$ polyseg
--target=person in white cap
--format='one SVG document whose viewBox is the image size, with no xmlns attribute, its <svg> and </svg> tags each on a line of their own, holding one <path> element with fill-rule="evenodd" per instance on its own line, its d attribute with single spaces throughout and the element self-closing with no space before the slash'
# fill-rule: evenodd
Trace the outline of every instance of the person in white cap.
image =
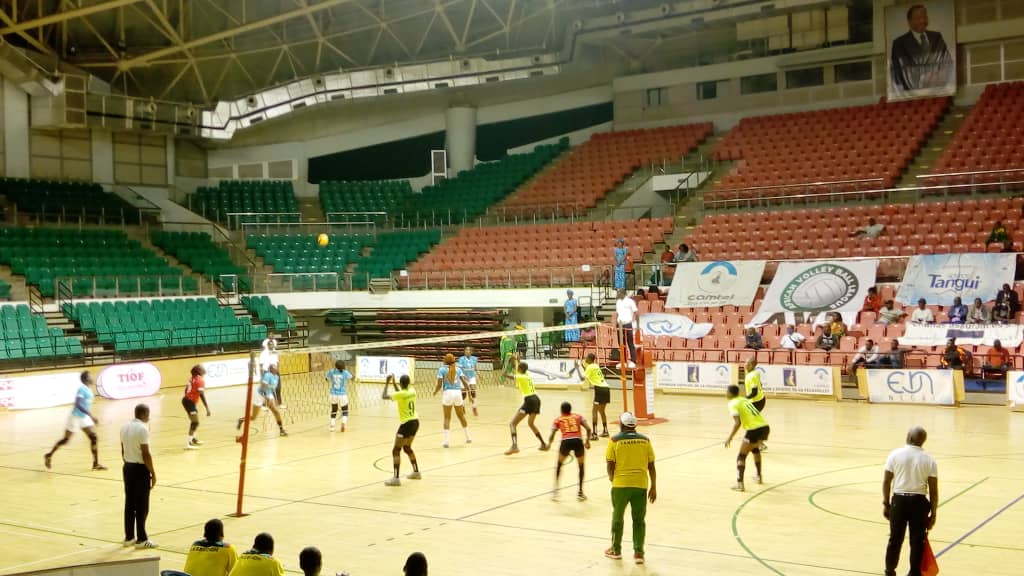
<svg viewBox="0 0 1024 576">
<path fill-rule="evenodd" d="M 639 565 L 645 562 L 644 546 L 646 526 L 645 518 L 648 501 L 653 504 L 657 498 L 655 456 L 650 440 L 636 431 L 637 419 L 632 413 L 625 412 L 620 416 L 621 432 L 612 437 L 606 449 L 607 473 L 612 484 L 611 495 L 613 508 L 612 525 L 612 546 L 604 552 L 606 557 L 617 560 L 622 558 L 621 547 L 624 529 L 624 517 L 626 506 L 630 506 L 633 526 L 634 562 Z"/>
</svg>

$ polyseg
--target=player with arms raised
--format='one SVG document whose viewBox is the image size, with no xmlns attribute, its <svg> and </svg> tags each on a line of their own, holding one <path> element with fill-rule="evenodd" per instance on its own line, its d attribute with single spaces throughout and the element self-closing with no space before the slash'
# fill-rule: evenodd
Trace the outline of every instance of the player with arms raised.
<svg viewBox="0 0 1024 576">
<path fill-rule="evenodd" d="M 268 366 L 267 370 L 263 374 L 257 392 L 253 397 L 251 421 L 255 421 L 264 405 L 271 411 L 279 428 L 279 435 L 284 438 L 288 435 L 283 425 L 281 414 L 278 408 L 276 398 L 276 393 L 280 383 L 280 378 L 277 365 L 273 364 Z M 237 420 L 236 428 L 240 428 L 244 422 L 244 417 Z"/>
<path fill-rule="evenodd" d="M 585 473 L 585 450 L 590 449 L 591 427 L 581 415 L 573 413 L 570 402 L 563 402 L 560 407 L 561 414 L 553 423 L 548 442 L 548 446 L 553 442 L 556 432 L 560 431 L 562 436 L 556 467 L 555 485 L 552 499 L 557 500 L 561 470 L 570 452 L 574 455 L 578 463 L 579 484 L 578 485 L 577 500 L 582 501 L 587 500 L 583 490 L 583 485 Z M 582 436 L 581 429 L 586 431 L 586 436 Z"/>
<path fill-rule="evenodd" d="M 548 450 L 550 446 L 544 442 L 543 438 L 535 423 L 536 416 L 540 413 L 541 401 L 538 395 L 532 378 L 528 373 L 528 364 L 520 361 L 515 378 L 516 385 L 523 395 L 523 402 L 510 424 L 510 428 L 512 443 L 511 447 L 504 454 L 511 455 L 519 452 L 517 441 L 517 426 L 523 419 L 528 417 L 528 425 L 542 445 L 538 448 L 542 451 Z"/>
<path fill-rule="evenodd" d="M 347 385 L 353 378 L 352 374 L 346 369 L 346 363 L 342 360 L 335 361 L 335 367 L 326 373 L 326 378 L 329 383 L 329 399 L 331 406 L 329 430 L 333 432 L 336 427 L 336 422 L 339 405 L 340 404 L 342 415 L 340 432 L 345 432 L 349 414 L 349 399 L 347 393 Z"/>
<path fill-rule="evenodd" d="M 410 479 L 422 479 L 415 454 L 411 447 L 419 428 L 419 422 L 416 407 L 417 395 L 415 389 L 410 387 L 411 380 L 408 375 L 402 375 L 399 380 L 400 384 L 400 389 L 396 386 L 396 392 L 389 396 L 385 394 L 385 398 L 395 400 L 398 410 L 400 425 L 396 434 L 392 452 L 394 476 L 385 481 L 386 486 L 401 486 L 400 473 L 401 453 L 404 451 L 408 457 L 413 468 L 413 472 L 406 477 Z"/>
</svg>

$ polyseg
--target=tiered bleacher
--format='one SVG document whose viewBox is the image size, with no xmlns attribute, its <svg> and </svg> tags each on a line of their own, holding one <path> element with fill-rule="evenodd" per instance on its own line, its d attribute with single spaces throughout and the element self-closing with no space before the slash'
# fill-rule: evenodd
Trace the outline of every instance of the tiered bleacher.
<svg viewBox="0 0 1024 576">
<path fill-rule="evenodd" d="M 26 305 L 9 306 L 0 307 L 0 320 L 2 327 L 0 334 L 0 361 L 82 356 L 83 350 L 81 341 L 75 338 L 66 337 L 61 329 L 56 327 L 48 327 L 46 320 L 43 316 L 32 314 Z"/>
<path fill-rule="evenodd" d="M 116 195 L 105 191 L 100 185 L 92 182 L 38 180 L 34 179 L 0 178 L 0 194 L 16 206 L 17 212 L 37 215 L 45 220 L 58 220 L 72 222 L 84 221 L 89 222 L 135 224 L 139 224 L 139 211 Z"/>
<path fill-rule="evenodd" d="M 243 296 L 240 303 L 261 322 L 269 323 L 273 327 L 275 331 L 282 332 L 296 329 L 296 320 L 287 310 L 285 306 L 281 305 L 274 306 L 268 296 Z"/>
<path fill-rule="evenodd" d="M 486 211 L 489 206 L 504 198 L 568 148 L 568 140 L 564 139 L 557 144 L 537 146 L 531 153 L 509 155 L 497 161 L 478 165 L 474 168 L 460 173 L 454 177 L 424 188 L 420 194 L 411 194 L 402 201 L 397 211 L 401 221 L 414 224 L 420 222 L 443 224 L 459 224 L 471 222 Z"/>
<path fill-rule="evenodd" d="M 0 299 L 10 299 L 11 291 L 11 285 L 4 280 L 0 279 Z"/>
<path fill-rule="evenodd" d="M 376 242 L 368 256 L 358 257 L 353 279 L 353 288 L 358 289 L 366 288 L 368 279 L 389 277 L 392 271 L 405 269 L 408 263 L 414 261 L 438 243 L 441 238 L 441 231 L 437 229 L 427 230 L 400 231 L 379 233 L 376 238 Z"/>
<path fill-rule="evenodd" d="M 13 273 L 25 276 L 28 284 L 37 286 L 44 297 L 55 296 L 55 280 L 64 280 L 76 296 L 111 296 L 117 294 L 197 292 L 198 286 L 195 279 L 184 275 L 181 269 L 170 266 L 168 262 L 119 230 L 92 229 L 0 227 L 0 263 L 11 267 Z"/>
<path fill-rule="evenodd" d="M 937 125 L 951 101 L 947 98 L 934 98 L 748 118 L 744 118 L 716 144 L 714 156 L 717 160 L 737 160 L 736 168 L 723 178 L 706 197 L 706 201 L 782 197 L 787 195 L 881 189 L 893 186 Z"/>
<path fill-rule="evenodd" d="M 707 215 L 686 239 L 687 243 L 695 247 L 703 260 L 754 259 L 798 259 L 901 256 L 916 254 L 969 253 L 1001 250 L 1002 246 L 984 244 L 994 223 L 1000 219 L 1006 225 L 1017 249 L 1021 250 L 1024 237 L 1024 218 L 1020 217 L 1024 199 L 1003 197 L 941 202 L 943 201 L 847 207 Z M 847 238 L 851 232 L 867 225 L 869 217 L 886 226 L 879 238 Z M 756 223 L 757 235 L 737 234 L 748 229 Z"/>
<path fill-rule="evenodd" d="M 237 318 L 231 308 L 221 307 L 214 298 L 195 299 L 169 299 L 65 304 L 62 308 L 63 315 L 80 326 L 83 332 L 94 333 L 99 343 L 112 346 L 117 354 L 179 347 L 247 345 L 254 342 L 260 342 L 267 337 L 267 327 L 261 324 L 254 325 L 246 318 Z"/>
<path fill-rule="evenodd" d="M 1024 180 L 1024 82 L 1014 82 L 988 85 L 964 122 L 931 170 L 932 174 L 945 174 L 961 172 L 1000 171 L 1014 171 L 1009 174 L 973 174 L 947 179 L 943 183 L 964 183 L 1006 181 L 1011 179 Z"/>
<path fill-rule="evenodd" d="M 300 274 L 289 280 L 291 287 L 296 290 L 325 289 L 335 290 L 343 280 L 343 274 L 347 269 L 348 265 L 356 262 L 363 252 L 364 246 L 372 245 L 374 241 L 373 234 L 329 234 L 329 242 L 327 246 L 318 246 L 315 234 L 249 234 L 246 241 L 247 247 L 254 250 L 275 273 L 286 274 Z"/>
<path fill-rule="evenodd" d="M 319 194 L 322 206 L 327 222 L 362 222 L 371 221 L 383 223 L 365 213 L 380 212 L 389 213 L 395 211 L 412 193 L 411 185 L 404 179 L 394 181 L 365 181 L 343 182 L 326 181 L 319 184 Z"/>
<path fill-rule="evenodd" d="M 219 182 L 217 187 L 199 187 L 192 198 L 192 210 L 218 222 L 225 222 L 232 228 L 239 229 L 243 223 L 293 223 L 301 220 L 291 181 L 242 181 L 227 180 Z"/>
<path fill-rule="evenodd" d="M 678 162 L 686 154 L 694 149 L 713 132 L 713 124 L 705 123 L 664 128 L 622 131 L 596 134 L 589 141 L 570 151 L 568 155 L 502 203 L 499 208 L 507 215 L 529 215 L 539 211 L 566 216 L 573 214 L 579 215 L 591 208 L 610 191 L 627 179 L 638 168 L 665 160 Z"/>
<path fill-rule="evenodd" d="M 466 345 L 473 345 L 482 365 L 500 361 L 497 338 L 470 342 L 456 342 L 388 348 L 386 341 L 431 336 L 443 336 L 502 330 L 507 312 L 495 309 L 432 309 L 412 310 L 354 310 L 351 330 L 358 333 L 360 342 L 380 342 L 380 348 L 374 348 L 375 353 L 384 355 L 409 356 L 425 360 L 435 361 L 446 353 L 461 356 Z"/>
<path fill-rule="evenodd" d="M 230 291 L 235 289 L 235 279 L 237 278 L 239 291 L 249 291 L 252 287 L 252 280 L 245 268 L 234 263 L 226 250 L 214 243 L 208 234 L 201 232 L 178 232 L 156 231 L 151 233 L 151 241 L 158 247 L 188 266 L 195 272 L 202 275 L 212 282 L 220 283 L 224 289 Z"/>
<path fill-rule="evenodd" d="M 616 238 L 626 238 L 630 260 L 637 262 L 672 230 L 673 218 L 662 218 L 631 221 L 583 222 L 534 225 L 466 228 L 412 265 L 409 269 L 408 286 L 415 288 L 451 286 L 536 285 L 544 286 L 599 282 L 603 273 L 607 275 L 614 260 L 612 249 Z M 590 272 L 583 271 L 582 265 L 590 265 Z"/>
</svg>

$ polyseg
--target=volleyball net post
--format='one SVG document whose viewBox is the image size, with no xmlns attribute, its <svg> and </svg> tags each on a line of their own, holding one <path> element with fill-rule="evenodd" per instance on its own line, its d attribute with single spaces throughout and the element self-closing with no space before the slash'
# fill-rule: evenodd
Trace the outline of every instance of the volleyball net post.
<svg viewBox="0 0 1024 576">
<path fill-rule="evenodd" d="M 256 352 L 250 352 L 245 408 L 242 432 L 241 436 L 236 436 L 236 442 L 241 443 L 241 451 L 239 467 L 239 481 L 236 502 L 236 508 L 231 517 L 241 517 L 246 516 L 243 510 L 243 506 L 247 461 L 248 443 L 251 424 L 251 417 L 253 397 L 254 379 L 256 372 Z"/>
</svg>

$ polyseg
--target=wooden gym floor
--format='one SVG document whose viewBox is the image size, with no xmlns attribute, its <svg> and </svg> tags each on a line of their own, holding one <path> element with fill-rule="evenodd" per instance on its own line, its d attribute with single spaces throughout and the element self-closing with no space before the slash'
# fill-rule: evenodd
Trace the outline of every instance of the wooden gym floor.
<svg viewBox="0 0 1024 576">
<path fill-rule="evenodd" d="M 298 572 L 298 551 L 310 544 L 322 548 L 326 575 L 345 570 L 355 575 L 400 575 L 405 556 L 414 551 L 426 552 L 433 575 L 651 574 L 806 575 L 881 574 L 887 527 L 881 516 L 880 478 L 887 451 L 902 444 L 906 428 L 919 423 L 930 432 L 926 448 L 939 460 L 941 507 L 932 542 L 944 574 L 1020 574 L 1024 553 L 1024 416 L 999 407 L 944 408 L 770 400 L 765 414 L 772 427 L 771 449 L 765 454 L 765 484 L 732 493 L 735 450 L 721 446 L 731 423 L 722 398 L 657 395 L 657 413 L 670 421 L 647 429 L 658 455 L 659 499 L 648 511 L 647 566 L 603 558 L 609 539 L 609 485 L 604 472 L 602 439 L 588 455 L 587 503 L 574 500 L 575 466 L 565 469 L 561 502 L 550 500 L 555 454 L 538 452 L 524 421 L 520 428 L 523 452 L 511 458 L 501 455 L 509 443 L 507 424 L 520 399 L 510 387 L 483 390 L 480 418 L 470 419 L 475 442 L 465 446 L 456 420 L 452 448 L 442 449 L 439 399 L 420 396 L 421 428 L 415 446 L 425 479 L 389 489 L 382 484 L 390 469 L 390 449 L 397 422 L 394 406 L 379 400 L 355 409 L 347 433 L 328 433 L 326 416 L 293 424 L 288 439 L 261 433 L 251 445 L 244 518 L 226 518 L 234 507 L 240 449 L 232 439 L 244 389 L 211 390 L 213 418 L 203 418 L 199 436 L 207 442 L 199 452 L 182 450 L 187 425 L 177 389 L 150 400 L 158 485 L 153 493 L 149 529 L 160 549 L 142 553 L 120 547 L 122 496 L 117 428 L 130 417 L 134 401 L 99 402 L 101 458 L 110 471 L 90 472 L 87 440 L 81 434 L 55 456 L 53 471 L 45 471 L 41 457 L 61 432 L 67 408 L 0 414 L 1 573 L 8 573 L 149 554 L 160 555 L 162 568 L 182 568 L 189 544 L 200 536 L 203 523 L 211 517 L 224 517 L 227 539 L 244 552 L 258 531 L 271 531 L 287 571 Z M 589 393 L 544 391 L 540 425 L 545 434 L 561 400 L 568 399 L 589 418 Z M 621 395 L 613 390 L 612 419 L 620 412 Z M 403 456 L 403 474 L 411 470 Z"/>
</svg>

